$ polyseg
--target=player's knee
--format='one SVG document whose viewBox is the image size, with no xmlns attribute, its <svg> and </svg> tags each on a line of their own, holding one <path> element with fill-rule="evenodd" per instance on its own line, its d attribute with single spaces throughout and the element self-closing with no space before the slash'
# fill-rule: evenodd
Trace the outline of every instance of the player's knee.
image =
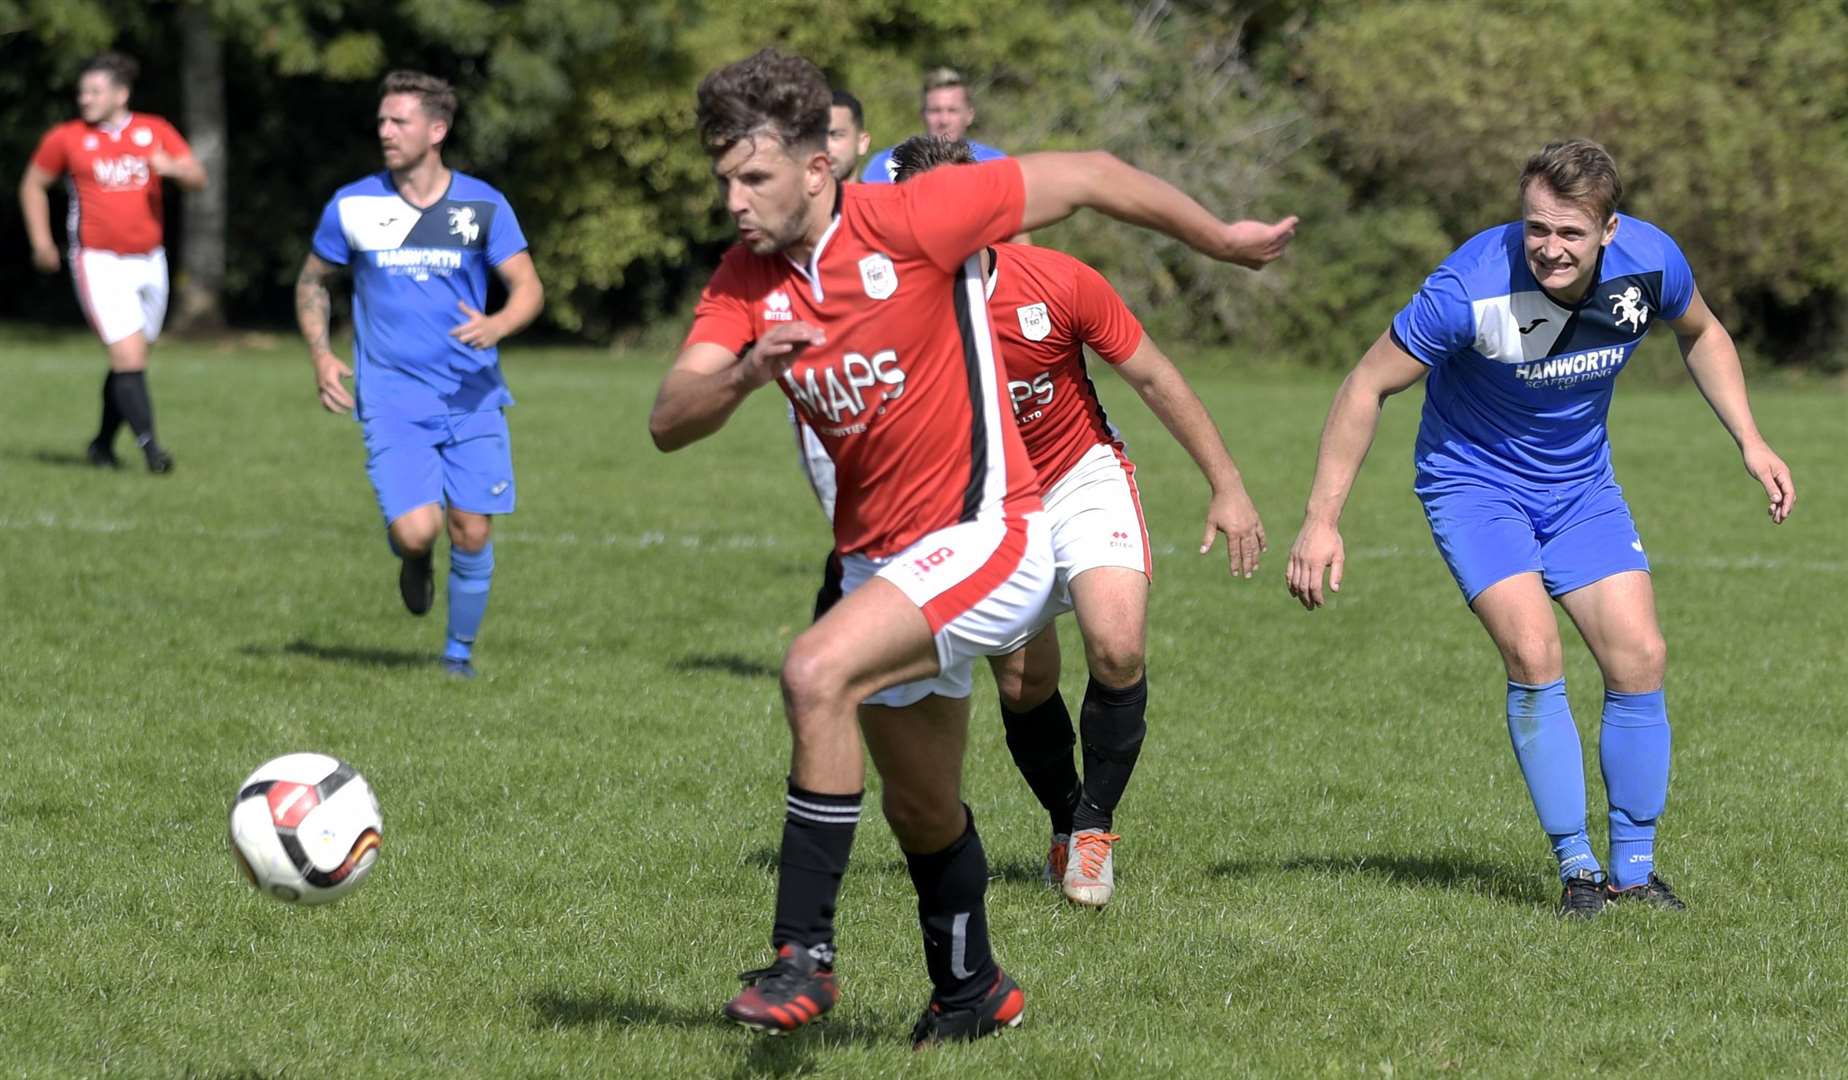
<svg viewBox="0 0 1848 1080">
<path fill-rule="evenodd" d="M 1532 685 L 1540 685 L 1558 678 L 1563 670 L 1563 650 L 1557 636 L 1528 635 L 1501 644 L 1508 676 L 1512 681 Z"/>
<path fill-rule="evenodd" d="M 491 536 L 490 519 L 479 516 L 472 516 L 468 518 L 452 518 L 448 523 L 448 531 L 451 544 L 454 548 L 469 552 L 478 552 L 485 548 Z"/>
<path fill-rule="evenodd" d="M 1646 691 L 1661 686 L 1665 677 L 1667 654 L 1666 640 L 1658 632 L 1647 635 L 1635 643 L 1630 663 L 1632 682 Z"/>
<path fill-rule="evenodd" d="M 1100 683 L 1117 688 L 1132 686 L 1143 677 L 1145 661 L 1144 651 L 1139 641 L 1125 640 L 1106 640 L 1087 644 L 1087 661 L 1091 677 Z"/>
<path fill-rule="evenodd" d="M 953 789 L 941 792 L 914 787 L 895 786 L 887 783 L 881 791 L 882 811 L 902 849 L 913 852 L 928 852 L 940 849 L 961 834 L 965 823 L 963 807 L 958 792 Z"/>
<path fill-rule="evenodd" d="M 429 553 L 435 543 L 438 531 L 435 523 L 424 519 L 422 515 L 411 513 L 391 523 L 389 532 L 393 547 L 399 555 L 409 557 L 420 557 Z"/>
<path fill-rule="evenodd" d="M 781 674 L 781 686 L 792 726 L 798 726 L 810 715 L 831 710 L 845 695 L 845 681 L 839 665 L 813 639 L 813 635 L 806 634 L 796 639 L 785 658 Z"/>
</svg>

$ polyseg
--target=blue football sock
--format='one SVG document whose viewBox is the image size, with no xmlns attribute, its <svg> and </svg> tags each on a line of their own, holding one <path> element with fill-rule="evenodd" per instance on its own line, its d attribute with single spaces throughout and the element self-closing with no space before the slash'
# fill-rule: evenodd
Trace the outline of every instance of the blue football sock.
<svg viewBox="0 0 1848 1080">
<path fill-rule="evenodd" d="M 1617 889 L 1645 883 L 1653 869 L 1653 851 L 1656 821 L 1665 805 L 1669 774 L 1671 738 L 1663 691 L 1624 693 L 1606 689 L 1600 738 L 1600 761 L 1609 802 L 1610 853 L 1611 871 Z"/>
<path fill-rule="evenodd" d="M 1567 702 L 1564 678 L 1542 686 L 1508 682 L 1507 716 L 1511 740 L 1542 828 L 1549 836 L 1563 880 L 1580 870 L 1600 871 L 1586 832 L 1585 786 L 1581 742 Z"/>
<path fill-rule="evenodd" d="M 491 541 L 478 552 L 468 552 L 452 546 L 448 584 L 447 639 L 444 652 L 446 658 L 467 660 L 486 611 L 494 564 L 493 545 Z"/>
</svg>

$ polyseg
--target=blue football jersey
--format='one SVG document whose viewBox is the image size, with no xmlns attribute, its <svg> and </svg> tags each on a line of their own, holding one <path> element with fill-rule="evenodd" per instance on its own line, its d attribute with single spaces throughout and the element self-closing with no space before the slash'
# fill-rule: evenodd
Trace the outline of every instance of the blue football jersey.
<svg viewBox="0 0 1848 1080">
<path fill-rule="evenodd" d="M 455 171 L 448 189 L 434 204 L 421 210 L 401 196 L 386 171 L 341 188 L 326 205 L 313 240 L 313 250 L 322 260 L 351 268 L 357 413 L 360 420 L 384 416 L 415 419 L 478 411 L 513 404 L 498 365 L 498 348 L 474 349 L 448 334 L 467 320 L 458 303 L 485 311 L 488 272 L 528 246 L 506 197 L 487 183 Z"/>
<path fill-rule="evenodd" d="M 868 160 L 860 178 L 863 183 L 896 183 L 896 165 L 891 158 L 894 147 L 888 147 L 878 152 Z M 977 162 L 984 162 L 1008 157 L 1004 152 L 992 147 L 970 140 L 968 144 Z"/>
<path fill-rule="evenodd" d="M 1554 301 L 1534 280 L 1523 251 L 1524 223 L 1516 221 L 1479 233 L 1445 260 L 1391 324 L 1393 341 L 1430 369 L 1416 453 L 1420 473 L 1514 479 L 1536 485 L 1572 484 L 1608 474 L 1611 465 L 1606 420 L 1616 377 L 1655 321 L 1679 319 L 1686 311 L 1695 289 L 1691 268 L 1668 234 L 1641 219 L 1620 214 L 1616 236 L 1601 252 L 1592 287 L 1580 303 L 1569 307 Z"/>
</svg>

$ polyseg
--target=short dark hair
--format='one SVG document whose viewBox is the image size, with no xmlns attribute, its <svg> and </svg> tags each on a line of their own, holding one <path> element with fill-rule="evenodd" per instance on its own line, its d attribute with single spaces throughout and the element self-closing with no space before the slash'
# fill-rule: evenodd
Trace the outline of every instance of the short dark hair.
<svg viewBox="0 0 1848 1080">
<path fill-rule="evenodd" d="M 389 72 L 380 83 L 379 94 L 380 98 L 396 94 L 413 94 L 419 96 L 422 109 L 430 119 L 452 126 L 458 105 L 457 95 L 449 82 L 436 76 L 419 71 L 402 69 Z"/>
<path fill-rule="evenodd" d="M 819 68 L 802 56 L 767 47 L 749 57 L 713 71 L 698 86 L 696 120 L 700 138 L 709 155 L 720 157 L 743 139 L 764 131 L 774 135 L 785 148 L 824 149 L 833 93 Z"/>
<path fill-rule="evenodd" d="M 139 64 L 135 59 L 123 53 L 112 51 L 107 51 L 96 55 L 85 62 L 79 73 L 79 78 L 94 71 L 106 74 L 115 84 L 126 89 L 131 89 L 139 73 Z"/>
<path fill-rule="evenodd" d="M 832 94 L 832 107 L 845 108 L 849 110 L 855 126 L 863 130 L 865 126 L 863 107 L 858 98 L 845 90 L 835 89 Z"/>
<path fill-rule="evenodd" d="M 895 181 L 900 183 L 942 165 L 975 164 L 977 159 L 967 141 L 963 139 L 952 140 L 932 135 L 925 134 L 912 136 L 896 146 L 891 153 Z"/>
<path fill-rule="evenodd" d="M 1539 179 L 1559 198 L 1583 207 L 1602 225 L 1615 213 L 1622 197 L 1623 187 L 1614 159 L 1603 146 L 1589 139 L 1578 138 L 1550 143 L 1528 160 L 1521 175 L 1518 191 L 1523 198 L 1532 182 Z"/>
</svg>

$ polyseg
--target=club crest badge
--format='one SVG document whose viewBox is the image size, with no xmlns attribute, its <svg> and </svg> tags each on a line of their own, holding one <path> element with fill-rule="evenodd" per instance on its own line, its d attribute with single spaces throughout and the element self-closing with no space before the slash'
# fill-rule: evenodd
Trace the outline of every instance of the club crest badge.
<svg viewBox="0 0 1848 1080">
<path fill-rule="evenodd" d="M 132 142 L 137 146 L 142 147 L 149 147 L 153 142 L 153 135 L 151 131 L 145 128 L 137 128 L 132 132 L 130 137 Z"/>
<path fill-rule="evenodd" d="M 1047 305 L 1042 302 L 1016 308 L 1016 313 L 1023 336 L 1031 341 L 1042 341 L 1050 334 L 1051 324 Z"/>
<path fill-rule="evenodd" d="M 874 253 L 859 259 L 858 266 L 865 294 L 872 299 L 881 301 L 895 294 L 898 284 L 896 269 L 890 257 L 880 253 Z"/>
</svg>

